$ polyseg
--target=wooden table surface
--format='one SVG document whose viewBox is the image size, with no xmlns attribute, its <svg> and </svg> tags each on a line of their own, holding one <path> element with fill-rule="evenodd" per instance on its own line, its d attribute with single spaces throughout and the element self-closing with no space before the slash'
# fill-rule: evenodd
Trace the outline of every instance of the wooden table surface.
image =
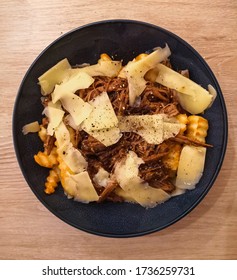
<svg viewBox="0 0 237 280">
<path fill-rule="evenodd" d="M 237 255 L 237 139 L 237 5 L 237 0 L 216 0 L 212 1 L 202 0 L 147 1 L 111 0 L 71 0 L 63 1 L 55 0 L 51 1 L 45 0 L 0 0 L 0 51 L 1 55 L 0 68 L 0 171 L 0 259 L 236 259 Z M 228 147 L 222 169 L 213 187 L 203 201 L 186 217 L 168 228 L 159 232 L 140 237 L 125 239 L 108 238 L 96 236 L 81 231 L 66 224 L 52 214 L 37 200 L 24 179 L 17 162 L 14 151 L 11 128 L 13 106 L 21 80 L 31 63 L 46 46 L 58 37 L 68 31 L 82 25 L 95 21 L 116 18 L 135 19 L 149 22 L 167 29 L 180 36 L 189 43 L 204 57 L 216 76 L 222 89 L 228 110 L 229 122 L 229 136 Z"/>
</svg>

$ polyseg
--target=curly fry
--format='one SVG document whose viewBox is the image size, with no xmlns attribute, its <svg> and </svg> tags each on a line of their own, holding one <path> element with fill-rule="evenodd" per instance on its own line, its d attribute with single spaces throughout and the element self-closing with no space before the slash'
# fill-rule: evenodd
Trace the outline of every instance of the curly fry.
<svg viewBox="0 0 237 280">
<path fill-rule="evenodd" d="M 207 136 L 208 126 L 208 121 L 204 118 L 200 116 L 194 115 L 192 115 L 188 117 L 188 123 L 187 127 L 186 136 L 195 140 L 197 140 L 203 143 L 205 143 L 205 137 Z"/>
<path fill-rule="evenodd" d="M 57 168 L 58 167 L 54 168 L 49 171 L 49 175 L 46 180 L 45 187 L 45 193 L 50 194 L 54 193 L 55 191 L 55 189 L 58 185 L 58 183 L 60 180 Z"/>
<path fill-rule="evenodd" d="M 35 156 L 34 154 L 34 159 L 40 166 L 48 168 L 52 168 L 56 165 L 58 164 L 57 155 L 56 147 L 54 147 L 51 151 L 49 155 L 48 155 L 46 151 L 43 152 L 39 151 Z"/>
</svg>

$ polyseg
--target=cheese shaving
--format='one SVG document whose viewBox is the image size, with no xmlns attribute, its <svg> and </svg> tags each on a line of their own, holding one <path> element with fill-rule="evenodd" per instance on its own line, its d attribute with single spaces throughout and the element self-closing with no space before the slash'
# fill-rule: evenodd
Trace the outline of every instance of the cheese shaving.
<svg viewBox="0 0 237 280">
<path fill-rule="evenodd" d="M 40 127 L 38 121 L 34 121 L 34 122 L 29 123 L 23 126 L 22 131 L 24 135 L 28 134 L 29 133 L 34 133 L 39 131 L 40 129 Z"/>
<path fill-rule="evenodd" d="M 92 110 L 90 114 L 84 121 L 81 127 L 85 130 L 88 131 L 92 131 L 96 130 L 107 129 L 115 127 L 118 125 L 118 119 L 115 113 L 107 93 L 103 92 L 89 102 L 92 107 Z"/>
<path fill-rule="evenodd" d="M 85 73 L 91 76 L 91 77 L 96 76 L 104 76 L 113 77 L 117 76 L 122 67 L 122 65 L 121 61 L 107 61 L 99 60 L 97 64 L 87 66 L 80 68 L 75 68 L 70 70 L 71 75 L 72 74 Z"/>
<path fill-rule="evenodd" d="M 73 119 L 75 125 L 78 126 L 89 116 L 92 110 L 92 106 L 88 103 L 83 101 L 83 99 L 76 95 L 71 93 L 68 94 L 61 98 L 61 101 L 64 108 L 69 112 Z"/>
<path fill-rule="evenodd" d="M 66 193 L 74 198 L 74 200 L 85 203 L 96 201 L 100 198 L 99 197 L 92 183 L 88 173 L 89 172 L 85 171 L 78 174 L 73 175 L 69 175 L 65 180 L 64 189 Z"/>
<path fill-rule="evenodd" d="M 116 179 L 123 190 L 133 199 L 142 206 L 147 208 L 151 208 L 156 206 L 157 204 L 161 203 L 170 198 L 170 196 L 163 190 L 151 187 L 148 183 L 143 181 L 138 175 L 138 171 L 139 165 L 144 162 L 133 152 L 131 150 L 127 155 L 126 159 L 120 162 L 116 165 L 114 174 L 115 174 Z"/>
<path fill-rule="evenodd" d="M 64 161 L 71 170 L 75 173 L 79 173 L 87 169 L 88 164 L 84 157 L 82 155 L 79 150 L 74 147 L 73 146 L 70 140 L 70 135 L 68 130 L 63 122 L 62 121 L 55 131 L 55 135 L 57 142 L 58 149 L 57 150 L 58 154 Z"/>
<path fill-rule="evenodd" d="M 133 106 L 135 102 L 137 97 L 142 93 L 146 86 L 146 81 L 144 78 L 145 74 L 151 69 L 153 68 L 159 63 L 165 60 L 169 57 L 171 53 L 169 48 L 167 44 L 164 49 L 158 48 L 150 54 L 137 61 L 137 60 L 130 61 L 123 69 L 119 76 L 123 77 L 128 79 L 129 89 L 129 102 L 130 106 Z"/>
<path fill-rule="evenodd" d="M 65 113 L 64 110 L 62 110 L 60 102 L 58 102 L 54 104 L 50 101 L 49 103 L 48 101 L 48 105 L 43 112 L 48 118 L 49 119 L 49 123 L 47 127 L 47 134 L 52 136 L 54 133 L 56 128 L 58 127 L 62 120 Z"/>
<path fill-rule="evenodd" d="M 122 135 L 118 127 L 118 119 L 115 113 L 107 93 L 103 92 L 92 100 L 90 102 L 91 107 L 92 105 L 92 110 L 89 116 L 82 122 L 81 128 L 106 146 L 109 146 L 116 143 L 120 139 Z"/>
<path fill-rule="evenodd" d="M 185 77 L 177 72 L 162 64 L 159 64 L 155 67 L 158 71 L 158 75 L 155 81 L 161 84 L 177 91 L 180 104 L 186 110 L 192 114 L 198 114 L 203 112 L 207 108 L 208 108 L 212 101 L 213 97 L 209 92 L 199 85 L 191 80 Z"/>
<path fill-rule="evenodd" d="M 77 90 L 82 89 L 88 88 L 93 82 L 94 80 L 91 76 L 86 73 L 82 72 L 80 72 L 72 75 L 63 80 L 61 84 L 60 85 L 56 85 L 54 90 L 52 94 L 52 99 L 53 103 L 54 103 L 71 93 L 71 94 L 76 92 Z"/>
<path fill-rule="evenodd" d="M 41 91 L 42 95 L 46 95 L 51 93 L 53 91 L 56 84 L 61 84 L 63 80 L 67 77 L 68 73 L 67 71 L 71 68 L 71 66 L 66 58 L 62 60 L 55 65 L 38 78 L 40 86 L 41 86 Z"/>
<path fill-rule="evenodd" d="M 174 118 L 168 118 L 162 114 L 155 115 L 139 115 L 119 117 L 119 127 L 122 132 L 134 132 L 138 134 L 143 137 L 146 142 L 150 144 L 160 144 L 165 140 L 178 134 L 181 126 L 179 122 Z"/>
<path fill-rule="evenodd" d="M 119 140 L 122 136 L 122 134 L 119 128 L 115 127 L 108 129 L 95 130 L 93 131 L 88 131 L 84 129 L 86 132 L 99 141 L 104 145 L 106 146 L 110 146 L 118 142 Z"/>
</svg>

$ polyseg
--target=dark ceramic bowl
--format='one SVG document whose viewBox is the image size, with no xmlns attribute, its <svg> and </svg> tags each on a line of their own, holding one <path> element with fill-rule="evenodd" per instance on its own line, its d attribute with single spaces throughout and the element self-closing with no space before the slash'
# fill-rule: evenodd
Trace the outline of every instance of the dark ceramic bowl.
<svg viewBox="0 0 237 280">
<path fill-rule="evenodd" d="M 21 84 L 15 104 L 13 120 L 13 135 L 16 154 L 25 179 L 36 196 L 52 213 L 67 223 L 81 230 L 94 234 L 111 237 L 127 237 L 138 236 L 161 230 L 171 225 L 181 219 L 195 207 L 204 197 L 212 186 L 221 168 L 227 144 L 227 113 L 222 93 L 217 81 L 208 65 L 200 55 L 187 43 L 176 35 L 159 27 L 146 23 L 128 20 L 110 20 L 89 24 L 76 29 L 64 35 L 55 41 L 44 50 L 32 64 Z M 23 136 L 22 127 L 26 124 L 36 120 L 41 121 L 43 109 L 40 100 L 41 96 L 37 78 L 43 73 L 66 56 L 72 65 L 83 63 L 96 63 L 101 53 L 107 53 L 118 59 L 123 59 L 124 63 L 141 53 L 159 46 L 164 47 L 167 42 L 172 52 L 171 62 L 175 69 L 189 69 L 192 79 L 206 88 L 209 83 L 217 90 L 217 96 L 211 108 L 207 110 L 204 116 L 208 119 L 210 126 L 207 142 L 213 144 L 213 148 L 208 149 L 204 174 L 195 189 L 187 192 L 151 209 L 145 209 L 138 205 L 126 203 L 113 203 L 107 202 L 103 204 L 92 203 L 84 204 L 67 199 L 61 187 L 57 188 L 56 193 L 50 196 L 44 193 L 44 183 L 49 170 L 39 166 L 34 162 L 33 155 L 42 149 L 42 144 L 36 133 Z"/>
</svg>

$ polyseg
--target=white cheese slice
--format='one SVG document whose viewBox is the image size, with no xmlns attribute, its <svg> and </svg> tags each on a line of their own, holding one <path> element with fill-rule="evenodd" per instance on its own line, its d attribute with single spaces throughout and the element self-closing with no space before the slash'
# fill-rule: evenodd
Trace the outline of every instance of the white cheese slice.
<svg viewBox="0 0 237 280">
<path fill-rule="evenodd" d="M 104 92 L 99 95 L 89 102 L 93 109 L 92 110 L 90 114 L 84 121 L 81 126 L 83 130 L 90 131 L 99 130 L 103 129 L 107 129 L 118 126 L 118 119 L 115 113 L 107 93 L 105 92 Z"/>
<path fill-rule="evenodd" d="M 163 124 L 163 140 L 170 139 L 168 138 L 174 137 L 178 134 L 181 128 L 181 124 L 176 122 L 177 121 L 172 122 L 168 122 L 164 121 Z M 173 118 L 172 118 L 173 120 L 175 119 Z"/>
<path fill-rule="evenodd" d="M 130 151 L 127 155 L 126 159 L 120 162 L 116 165 L 114 174 L 121 188 L 133 199 L 142 206 L 148 208 L 154 207 L 158 204 L 163 202 L 169 199 L 170 195 L 165 192 L 165 191 L 151 187 L 148 183 L 143 181 L 138 175 L 138 171 L 139 165 L 143 162 L 134 152 Z"/>
<path fill-rule="evenodd" d="M 121 188 L 119 187 L 117 187 L 114 191 L 114 193 L 122 198 L 125 202 L 136 203 L 136 200 L 130 196 L 129 195 L 128 193 Z"/>
<path fill-rule="evenodd" d="M 131 151 L 129 151 L 126 157 L 115 166 L 115 176 L 118 176 L 115 178 L 119 179 L 119 183 L 123 184 L 124 185 L 128 181 L 135 177 L 137 177 L 139 172 L 138 167 L 145 162 L 141 159 L 143 158 L 139 158 L 135 152 Z M 124 173 L 121 171 L 122 169 L 124 172 Z"/>
<path fill-rule="evenodd" d="M 200 91 L 204 91 L 207 94 L 209 94 L 205 89 L 188 78 L 175 71 L 168 67 L 162 64 L 158 64 L 156 67 L 158 71 L 158 75 L 156 79 L 157 82 L 163 85 L 176 90 L 184 94 L 191 95 L 199 93 Z"/>
<path fill-rule="evenodd" d="M 48 105 L 43 112 L 43 114 L 44 114 L 48 117 L 49 121 L 47 128 L 47 134 L 52 136 L 54 133 L 56 128 L 58 127 L 62 120 L 65 113 L 61 108 L 60 102 L 58 102 L 54 104 L 50 101 L 49 103 L 48 101 Z"/>
<path fill-rule="evenodd" d="M 58 154 L 72 171 L 75 173 L 79 173 L 87 169 L 88 164 L 84 157 L 82 155 L 79 150 L 74 147 L 70 140 L 70 134 L 68 130 L 63 122 L 62 121 L 55 131 L 55 137 L 57 141 L 57 150 Z"/>
<path fill-rule="evenodd" d="M 77 126 L 74 121 L 73 116 L 72 118 L 71 114 L 69 114 L 65 117 L 64 118 L 64 123 L 69 126 L 75 130 L 80 130 L 80 125 Z"/>
<path fill-rule="evenodd" d="M 85 171 L 78 174 L 73 175 L 69 175 L 65 180 L 64 187 L 65 192 L 69 195 L 73 197 L 77 201 L 85 203 L 93 202 L 94 201 L 98 201 L 99 197 L 92 183 L 88 173 L 89 172 Z"/>
<path fill-rule="evenodd" d="M 149 186 L 149 184 L 145 182 L 140 178 L 138 177 L 134 177 L 136 178 L 133 178 L 127 182 L 122 187 L 125 192 L 126 192 L 142 206 L 147 208 L 151 208 L 156 206 L 158 204 L 162 203 L 170 198 L 170 196 L 166 192 L 161 189 L 157 189 Z"/>
<path fill-rule="evenodd" d="M 29 133 L 32 133 L 40 131 L 40 129 L 41 129 L 39 124 L 38 121 L 34 121 L 34 122 L 29 123 L 23 126 L 22 129 L 23 134 L 25 135 Z"/>
<path fill-rule="evenodd" d="M 99 141 L 106 146 L 109 146 L 114 144 L 117 143 L 122 136 L 122 134 L 119 128 L 117 127 L 111 127 L 113 128 L 105 129 L 90 131 L 85 131 Z"/>
<path fill-rule="evenodd" d="M 56 130 L 55 128 L 55 137 L 57 141 L 57 146 L 60 147 L 64 145 L 66 143 L 70 142 L 70 134 L 67 128 L 63 122 L 61 122 L 57 128 Z"/>
<path fill-rule="evenodd" d="M 118 119 L 115 113 L 107 93 L 103 92 L 92 100 L 91 99 L 90 104 L 93 108 L 90 114 L 83 122 L 80 127 L 82 129 L 106 146 L 109 146 L 118 142 L 122 135 L 118 126 Z"/>
<path fill-rule="evenodd" d="M 163 61 L 169 57 L 171 53 L 169 48 L 167 44 L 164 49 L 158 48 L 150 54 L 146 56 L 140 60 L 136 61 L 136 60 L 131 61 L 124 67 L 119 76 L 124 77 L 128 79 L 129 91 L 129 102 L 130 106 L 133 106 L 137 97 L 142 93 L 146 86 L 146 81 L 144 78 L 145 74 L 151 69 L 153 68 L 159 63 Z"/>
<path fill-rule="evenodd" d="M 59 62 L 51 68 L 38 78 L 40 86 L 41 86 L 41 91 L 42 95 L 46 95 L 51 93 L 53 91 L 56 84 L 61 84 L 64 79 L 68 76 L 68 70 L 71 69 L 71 66 L 66 58 Z"/>
<path fill-rule="evenodd" d="M 60 146 L 57 150 L 58 155 L 59 155 L 71 170 L 76 174 L 86 170 L 88 165 L 88 164 L 85 158 L 84 158 L 79 150 L 75 148 L 71 142 L 65 142 L 64 145 Z"/>
<path fill-rule="evenodd" d="M 57 102 L 60 99 L 64 97 L 66 96 L 64 95 L 75 93 L 77 90 L 82 89 L 88 88 L 94 81 L 94 79 L 89 75 L 83 72 L 79 72 L 81 73 L 76 73 L 64 79 L 62 83 L 58 85 L 56 85 L 54 90 L 52 94 L 52 99 L 53 103 Z"/>
<path fill-rule="evenodd" d="M 185 189 L 181 189 L 177 187 L 176 187 L 174 191 L 171 193 L 171 197 L 173 197 L 178 196 L 184 194 L 186 190 Z"/>
<path fill-rule="evenodd" d="M 122 64 L 121 61 L 107 61 L 99 60 L 97 64 L 87 66 L 80 68 L 75 68 L 70 70 L 70 73 L 73 74 L 81 73 L 85 73 L 91 76 L 99 76 L 116 77 L 121 69 L 122 68 Z"/>
<path fill-rule="evenodd" d="M 100 167 L 97 173 L 94 175 L 93 180 L 95 183 L 102 187 L 106 187 L 108 183 L 108 181 L 110 177 L 110 173 L 105 170 L 104 168 Z"/>
<path fill-rule="evenodd" d="M 129 116 L 119 117 L 119 129 L 123 132 L 134 132 L 141 136 L 147 143 L 152 144 L 160 144 L 165 140 L 178 134 L 180 130 L 181 125 L 177 121 L 175 118 L 168 118 L 163 114 L 156 114 L 154 115 L 135 115 Z"/>
<path fill-rule="evenodd" d="M 202 176 L 204 168 L 205 161 L 206 149 L 205 147 L 196 147 L 187 145 L 185 146 L 184 146 L 181 152 L 178 168 L 177 173 L 176 181 L 175 185 L 180 189 L 194 189 L 196 184 L 197 184 Z"/>
<path fill-rule="evenodd" d="M 70 114 L 71 115 L 76 126 L 80 125 L 90 114 L 92 111 L 93 107 L 88 103 L 83 101 L 83 99 L 76 95 L 71 93 L 69 93 L 60 99 L 63 106 Z"/>
<path fill-rule="evenodd" d="M 201 94 L 188 95 L 177 92 L 177 94 L 178 100 L 181 106 L 187 111 L 192 114 L 200 114 L 204 112 L 210 105 L 212 102 L 212 95 L 208 95 L 200 93 Z"/>
<path fill-rule="evenodd" d="M 167 87 L 178 91 L 178 98 L 180 103 L 183 108 L 192 114 L 197 114 L 202 113 L 205 109 L 209 107 L 213 99 L 213 95 L 206 90 L 198 84 L 182 75 L 166 66 L 162 64 L 157 64 L 156 68 L 158 71 L 158 75 L 155 81 Z"/>
</svg>

